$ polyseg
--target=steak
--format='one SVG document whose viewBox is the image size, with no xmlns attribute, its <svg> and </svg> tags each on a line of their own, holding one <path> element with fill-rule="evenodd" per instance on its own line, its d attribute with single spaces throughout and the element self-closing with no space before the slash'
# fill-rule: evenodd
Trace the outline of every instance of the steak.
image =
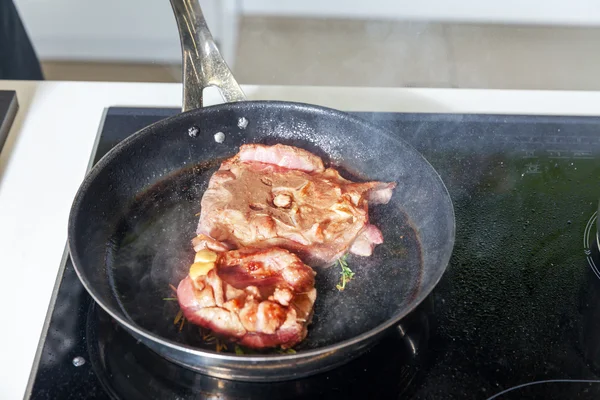
<svg viewBox="0 0 600 400">
<path fill-rule="evenodd" d="M 270 146 L 255 144 L 241 145 L 238 154 L 222 163 L 219 170 L 212 176 L 201 202 L 201 212 L 194 246 L 198 249 L 206 247 L 219 251 L 249 247 L 258 248 L 271 248 L 276 247 L 290 250 L 311 266 L 321 266 L 331 264 L 348 251 L 361 256 L 370 256 L 375 246 L 383 242 L 383 237 L 378 228 L 369 224 L 368 205 L 388 203 L 396 183 L 372 182 L 355 183 L 342 177 L 336 169 L 324 167 L 323 161 L 317 156 L 305 150 L 280 144 Z"/>
<path fill-rule="evenodd" d="M 219 170 L 213 174 L 201 201 L 201 211 L 196 237 L 191 241 L 196 253 L 195 262 L 177 288 L 177 297 L 184 316 L 192 323 L 209 329 L 240 344 L 253 348 L 281 347 L 290 349 L 306 337 L 316 298 L 315 273 L 307 264 L 318 266 L 331 264 L 348 251 L 361 256 L 370 256 L 375 246 L 383 242 L 382 232 L 369 222 L 368 205 L 388 203 L 396 184 L 375 181 L 359 183 L 344 179 L 335 168 L 326 168 L 320 158 L 306 150 L 279 144 L 272 146 L 250 144 L 241 146 L 238 154 L 222 163 Z"/>
<path fill-rule="evenodd" d="M 194 263 L 190 269 L 190 273 L 181 281 L 177 289 L 177 297 L 184 316 L 192 323 L 209 329 L 218 335 L 224 336 L 242 345 L 253 348 L 263 348 L 279 346 L 289 348 L 303 340 L 306 336 L 316 296 L 314 285 L 315 272 L 301 261 L 297 256 L 283 249 L 243 249 L 219 253 L 203 250 L 197 253 L 196 259 L 206 260 Z"/>
</svg>

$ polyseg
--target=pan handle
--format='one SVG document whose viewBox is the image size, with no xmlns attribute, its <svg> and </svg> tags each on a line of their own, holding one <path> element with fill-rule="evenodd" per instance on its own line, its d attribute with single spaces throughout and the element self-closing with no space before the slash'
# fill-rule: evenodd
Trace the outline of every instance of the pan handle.
<svg viewBox="0 0 600 400">
<path fill-rule="evenodd" d="M 198 0 L 170 0 L 177 23 L 181 42 L 183 61 L 183 102 L 182 111 L 189 111 L 203 106 L 203 89 L 212 86 L 218 87 L 224 100 L 228 102 L 242 101 L 247 98 L 237 82 L 228 66 L 218 50 L 208 27 L 200 6 Z"/>
</svg>

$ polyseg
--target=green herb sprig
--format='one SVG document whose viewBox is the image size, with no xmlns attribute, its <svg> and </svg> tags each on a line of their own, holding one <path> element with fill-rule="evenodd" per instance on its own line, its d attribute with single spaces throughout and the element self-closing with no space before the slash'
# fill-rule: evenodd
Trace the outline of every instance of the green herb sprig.
<svg viewBox="0 0 600 400">
<path fill-rule="evenodd" d="M 338 258 L 338 263 L 341 268 L 341 272 L 340 283 L 335 287 L 340 291 L 345 290 L 347 283 L 353 279 L 355 274 L 349 267 L 346 259 L 346 255 L 345 255 L 339 259 Z"/>
</svg>

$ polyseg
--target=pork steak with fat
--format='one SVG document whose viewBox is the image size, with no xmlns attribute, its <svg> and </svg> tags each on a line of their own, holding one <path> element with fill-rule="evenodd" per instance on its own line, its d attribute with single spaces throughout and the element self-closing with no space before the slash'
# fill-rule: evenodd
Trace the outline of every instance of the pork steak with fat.
<svg viewBox="0 0 600 400">
<path fill-rule="evenodd" d="M 180 283 L 177 290 L 179 304 L 184 316 L 192 323 L 209 329 L 218 335 L 226 337 L 242 345 L 253 348 L 265 348 L 279 346 L 283 348 L 290 348 L 304 339 L 307 333 L 307 326 L 310 322 L 317 291 L 314 287 L 314 271 L 293 254 L 284 249 L 245 249 L 216 253 L 214 262 L 194 263 L 189 273 Z"/>
<path fill-rule="evenodd" d="M 342 177 L 335 168 L 325 168 L 321 159 L 308 151 L 294 147 L 279 144 L 272 146 L 248 144 L 241 146 L 238 154 L 222 163 L 220 169 L 212 176 L 201 202 L 201 211 L 197 233 L 209 241 L 214 241 L 213 245 L 231 249 L 238 249 L 246 247 L 263 248 L 279 247 L 292 251 L 313 267 L 330 264 L 349 251 L 362 256 L 371 256 L 374 246 L 383 242 L 383 237 L 378 228 L 369 224 L 368 205 L 388 203 L 396 183 L 372 182 L 355 183 Z"/>
</svg>

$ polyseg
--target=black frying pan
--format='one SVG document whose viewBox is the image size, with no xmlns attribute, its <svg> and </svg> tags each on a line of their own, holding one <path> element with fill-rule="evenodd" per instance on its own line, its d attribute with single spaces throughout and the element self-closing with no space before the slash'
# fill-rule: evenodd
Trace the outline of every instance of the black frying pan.
<svg viewBox="0 0 600 400">
<path fill-rule="evenodd" d="M 72 260 L 82 283 L 97 303 L 134 336 L 159 354 L 175 362 L 206 374 L 222 378 L 261 381 L 289 379 L 316 373 L 344 363 L 363 352 L 423 300 L 439 281 L 449 261 L 454 241 L 454 216 L 451 200 L 438 174 L 418 152 L 389 132 L 342 112 L 312 105 L 271 101 L 242 101 L 245 97 L 218 53 L 196 1 L 172 0 L 181 35 L 184 58 L 184 112 L 145 128 L 123 141 L 98 162 L 85 179 L 74 200 L 69 220 L 69 247 Z M 371 257 L 349 257 L 348 261 L 356 276 L 342 293 L 336 289 L 340 271 L 336 266 L 317 270 L 315 315 L 307 338 L 296 348 L 297 354 L 237 355 L 230 350 L 216 353 L 214 345 L 203 341 L 197 327 L 187 324 L 181 332 L 172 322 L 178 310 L 177 303 L 162 300 L 173 295 L 169 285 L 176 285 L 186 275 L 193 258 L 190 242 L 197 223 L 201 197 L 211 175 L 223 160 L 234 155 L 242 143 L 289 144 L 304 148 L 318 155 L 353 179 L 396 181 L 398 185 L 389 204 L 370 207 L 371 221 L 382 230 L 385 242 L 377 247 Z M 220 87 L 227 104 L 202 108 L 201 90 L 210 84 Z M 214 134 L 224 132 L 224 143 L 216 143 Z M 237 125 L 241 117 L 249 122 L 245 128 Z"/>
</svg>

